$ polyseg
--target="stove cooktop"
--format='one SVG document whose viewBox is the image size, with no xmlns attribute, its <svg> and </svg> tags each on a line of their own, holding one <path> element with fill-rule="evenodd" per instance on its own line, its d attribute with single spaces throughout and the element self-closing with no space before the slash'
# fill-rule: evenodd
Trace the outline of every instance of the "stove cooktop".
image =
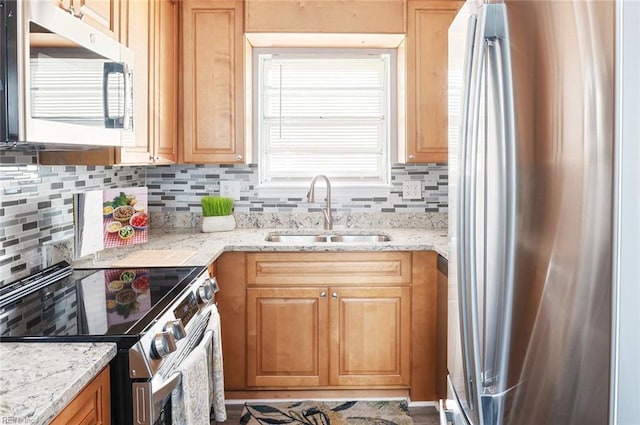
<svg viewBox="0 0 640 425">
<path fill-rule="evenodd" d="M 18 341 L 32 337 L 42 340 L 54 340 L 78 337 L 91 341 L 89 337 L 134 336 L 142 332 L 203 271 L 204 267 L 121 268 L 115 269 L 73 270 L 69 273 L 62 272 L 65 267 L 58 264 L 38 274 L 36 279 L 31 276 L 2 288 L 1 296 L 5 298 L 8 293 L 19 291 L 0 304 L 0 341 Z"/>
</svg>

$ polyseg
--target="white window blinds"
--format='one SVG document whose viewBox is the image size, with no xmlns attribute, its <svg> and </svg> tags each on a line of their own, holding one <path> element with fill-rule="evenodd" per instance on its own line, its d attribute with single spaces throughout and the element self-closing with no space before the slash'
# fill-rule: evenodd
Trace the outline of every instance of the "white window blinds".
<svg viewBox="0 0 640 425">
<path fill-rule="evenodd" d="M 258 88 L 259 104 L 259 163 L 261 183 L 309 181 L 315 174 L 324 173 L 336 182 L 352 183 L 383 184 L 388 183 L 390 122 L 390 53 L 337 53 L 258 54 L 259 82 Z"/>
</svg>

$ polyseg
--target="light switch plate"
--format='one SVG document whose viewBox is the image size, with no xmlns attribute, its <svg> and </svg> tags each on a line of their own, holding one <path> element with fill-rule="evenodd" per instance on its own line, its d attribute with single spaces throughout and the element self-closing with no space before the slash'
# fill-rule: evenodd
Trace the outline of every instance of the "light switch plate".
<svg viewBox="0 0 640 425">
<path fill-rule="evenodd" d="M 241 183 L 236 181 L 226 181 L 222 180 L 224 181 L 220 181 L 220 196 L 225 197 L 230 197 L 236 200 L 240 200 L 240 195 Z"/>
<path fill-rule="evenodd" d="M 422 182 L 418 181 L 413 181 L 403 181 L 403 196 L 402 194 L 403 199 L 418 200 L 422 199 Z"/>
</svg>

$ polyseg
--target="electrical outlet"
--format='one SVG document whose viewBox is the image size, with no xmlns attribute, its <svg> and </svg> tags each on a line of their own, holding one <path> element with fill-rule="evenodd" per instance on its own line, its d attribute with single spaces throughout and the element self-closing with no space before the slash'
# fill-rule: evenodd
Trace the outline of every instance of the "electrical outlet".
<svg viewBox="0 0 640 425">
<path fill-rule="evenodd" d="M 230 197 L 236 200 L 240 200 L 240 192 L 241 186 L 240 182 L 232 181 L 220 181 L 220 196 L 225 197 Z"/>
<path fill-rule="evenodd" d="M 403 199 L 418 200 L 422 199 L 422 182 L 418 181 L 413 181 L 403 181 L 403 196 L 402 194 Z"/>
</svg>

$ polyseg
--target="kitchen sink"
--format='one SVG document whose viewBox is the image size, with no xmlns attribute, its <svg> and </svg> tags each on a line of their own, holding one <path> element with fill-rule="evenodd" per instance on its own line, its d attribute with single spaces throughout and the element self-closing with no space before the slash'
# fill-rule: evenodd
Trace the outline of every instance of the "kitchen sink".
<svg viewBox="0 0 640 425">
<path fill-rule="evenodd" d="M 326 235 L 294 234 L 296 235 L 284 234 L 271 234 L 266 237 L 266 241 L 271 242 L 293 243 L 296 244 L 312 243 L 321 242 L 328 242 L 328 236 Z"/>
<path fill-rule="evenodd" d="M 264 239 L 269 242 L 276 242 L 296 244 L 321 243 L 368 243 L 385 242 L 390 241 L 390 236 L 383 234 L 346 234 L 342 233 L 328 234 L 289 234 L 271 233 Z"/>
<path fill-rule="evenodd" d="M 345 234 L 343 235 L 333 235 L 329 236 L 330 242 L 366 242 L 370 243 L 379 242 L 386 242 L 390 240 L 389 236 L 382 234 Z"/>
</svg>

